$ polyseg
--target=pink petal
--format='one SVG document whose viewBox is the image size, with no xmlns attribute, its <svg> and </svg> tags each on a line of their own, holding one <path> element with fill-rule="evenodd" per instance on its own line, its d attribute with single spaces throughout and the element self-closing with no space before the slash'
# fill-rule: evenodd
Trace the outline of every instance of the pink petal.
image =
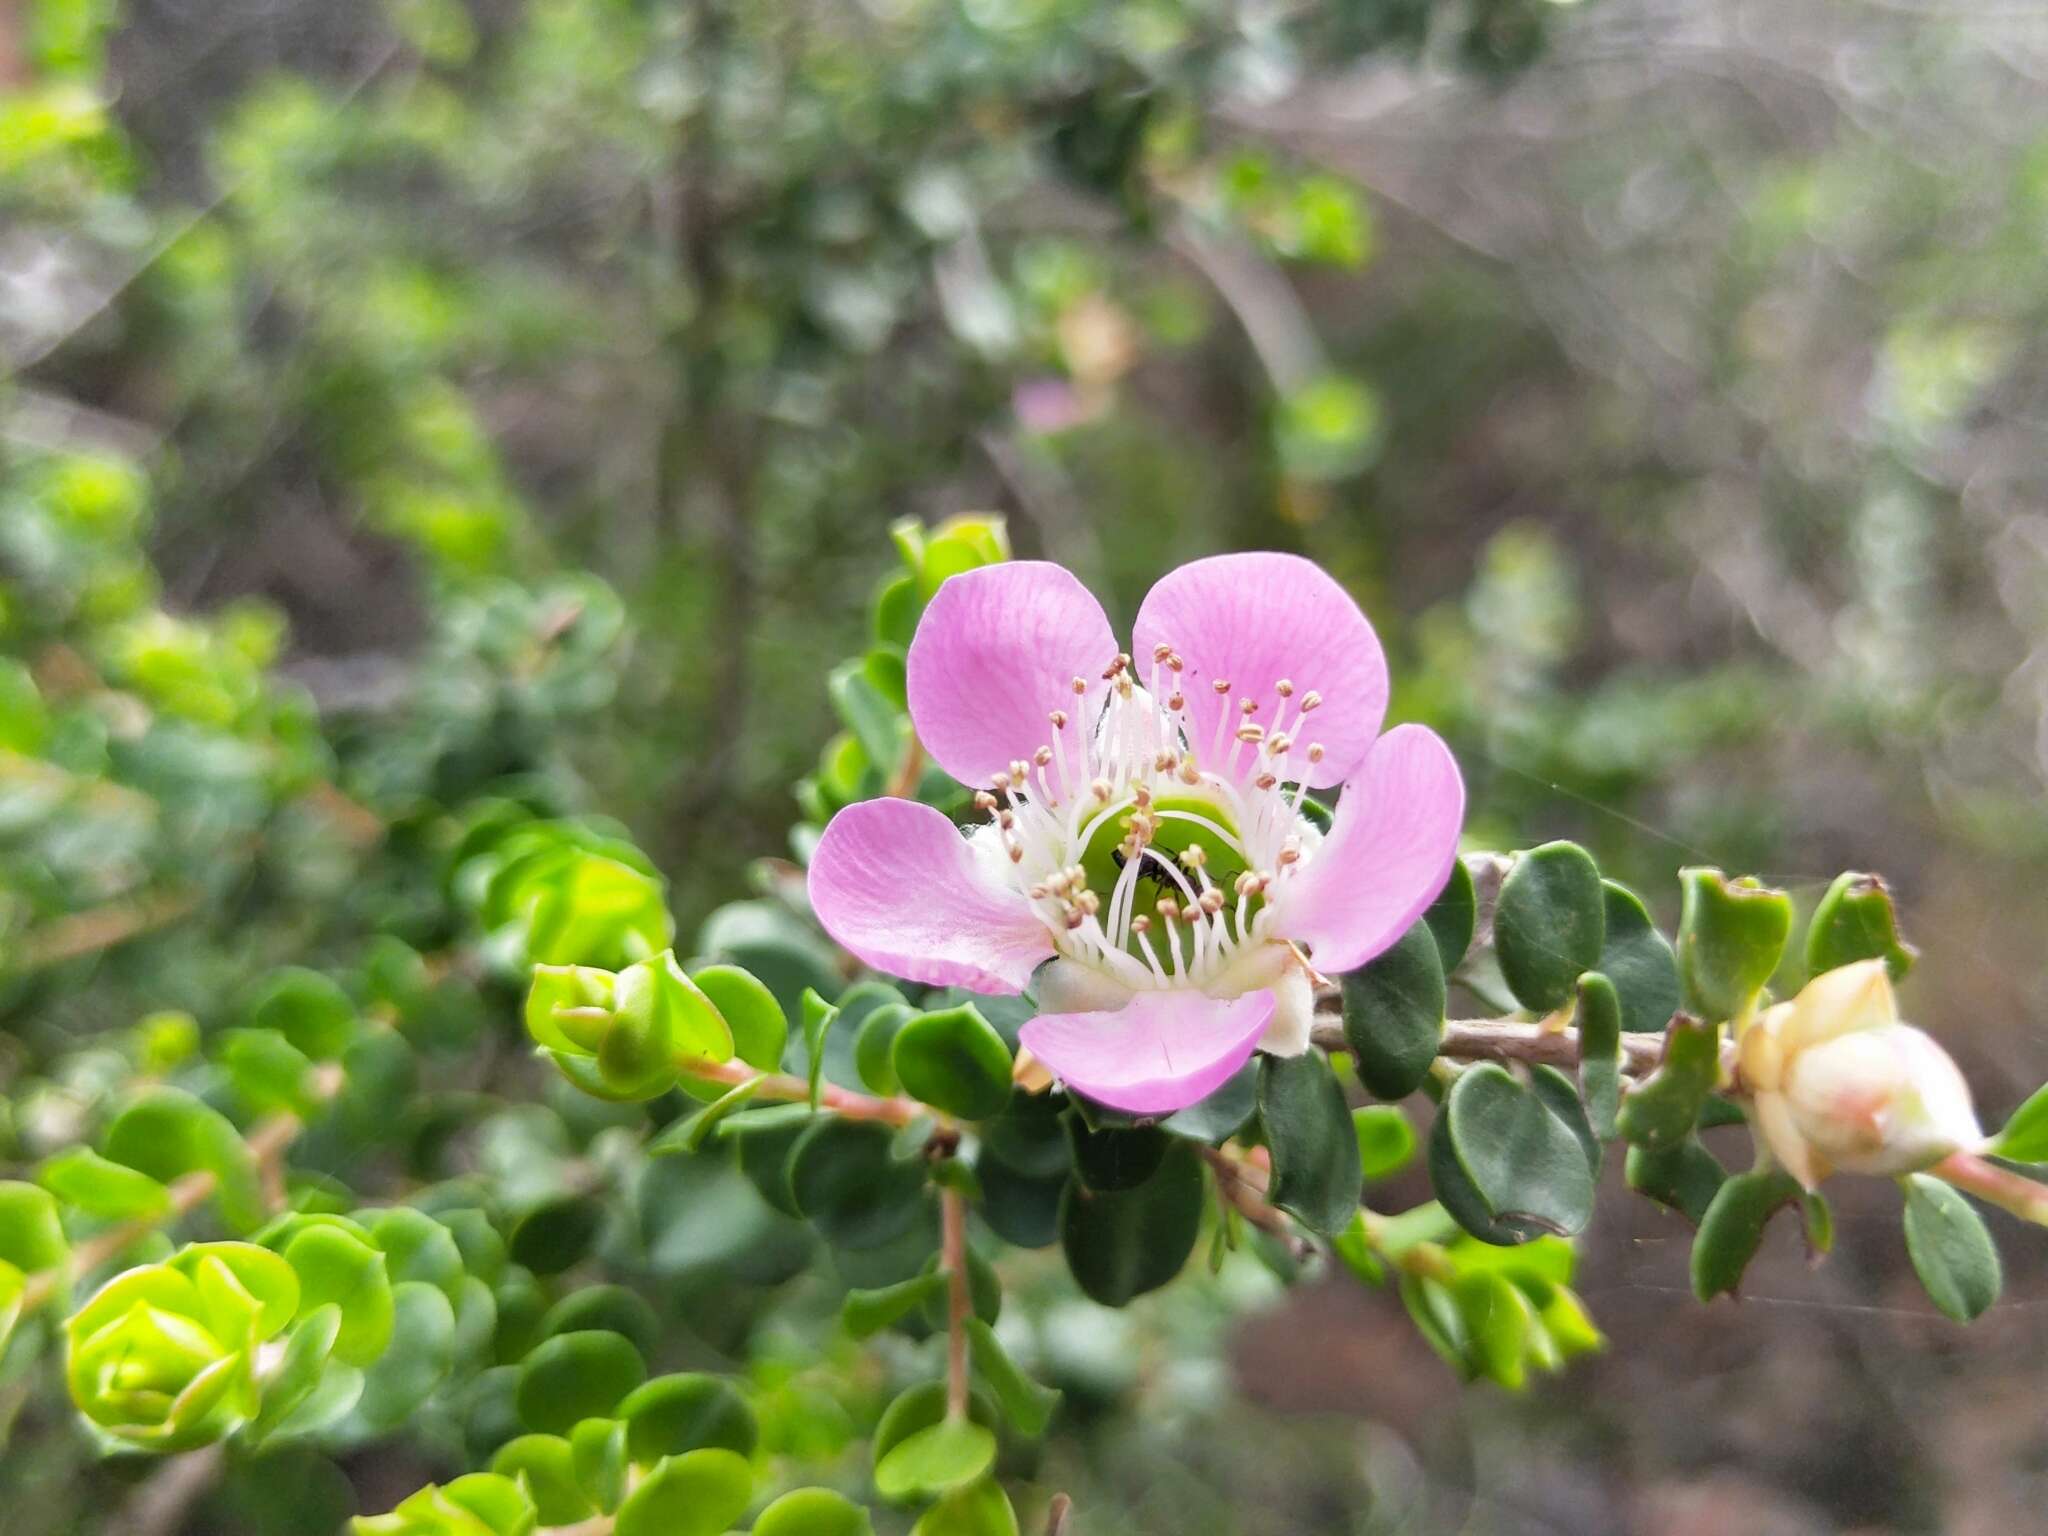
<svg viewBox="0 0 2048 1536">
<path fill-rule="evenodd" d="M 907 656 L 908 712 L 928 753 L 949 775 L 969 786 L 985 785 L 1012 763 L 1053 742 L 1052 710 L 1066 710 L 1069 751 L 1079 753 L 1107 685 L 1100 676 L 1120 649 L 1099 603 L 1069 571 L 1048 562 L 1007 562 L 957 574 L 942 583 L 922 617 Z M 1079 700 L 1071 688 L 1076 676 L 1087 682 L 1088 698 Z"/>
<path fill-rule="evenodd" d="M 1197 1102 L 1222 1085 L 1250 1058 L 1275 1008 L 1274 993 L 1263 989 L 1221 1001 L 1193 991 L 1142 990 L 1123 1008 L 1109 1012 L 1041 1014 L 1022 1026 L 1021 1042 L 1070 1089 L 1100 1103 L 1133 1113 L 1165 1114 Z"/>
<path fill-rule="evenodd" d="M 1379 739 L 1341 794 L 1331 831 L 1295 877 L 1285 877 L 1276 932 L 1309 946 L 1315 967 L 1329 976 L 1352 970 L 1380 953 L 1404 934 L 1443 889 L 1455 860 L 1464 807 L 1464 788 L 1455 760 L 1441 739 L 1428 728 L 1411 724 L 1397 727 Z"/>
<path fill-rule="evenodd" d="M 1024 895 L 1002 883 L 998 872 L 983 865 L 960 831 L 941 813 L 918 802 L 887 797 L 847 806 L 830 821 L 812 855 L 808 877 L 809 900 L 819 921 L 836 942 L 873 968 L 904 979 L 937 986 L 959 985 L 983 993 L 1015 994 L 1025 989 L 1036 966 L 1055 953 L 1048 934 Z"/>
<path fill-rule="evenodd" d="M 1206 760 L 1220 712 L 1228 711 L 1235 724 L 1243 699 L 1255 699 L 1260 707 L 1251 719 L 1272 731 L 1282 701 L 1273 684 L 1290 680 L 1296 692 L 1278 726 L 1298 743 L 1290 762 L 1315 787 L 1344 782 L 1364 758 L 1378 735 L 1389 691 L 1384 656 L 1372 627 L 1348 593 L 1320 567 L 1298 556 L 1276 553 L 1248 553 L 1207 558 L 1183 565 L 1159 581 L 1146 597 L 1136 620 L 1133 652 L 1140 681 L 1149 681 L 1154 647 L 1165 643 L 1180 653 L 1187 668 L 1181 683 L 1189 702 L 1195 749 Z M 1321 706 L 1303 718 L 1295 707 L 1310 690 L 1321 695 Z M 1325 755 L 1311 770 L 1304 755 L 1310 743 L 1321 743 Z M 1220 699 L 1211 686 L 1218 678 L 1232 683 L 1230 694 Z"/>
</svg>

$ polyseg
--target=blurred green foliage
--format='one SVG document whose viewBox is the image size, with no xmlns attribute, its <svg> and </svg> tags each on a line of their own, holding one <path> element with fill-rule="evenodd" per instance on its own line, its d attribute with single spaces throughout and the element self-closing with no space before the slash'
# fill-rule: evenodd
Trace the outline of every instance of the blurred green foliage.
<svg viewBox="0 0 2048 1536">
<path fill-rule="evenodd" d="M 2011 986 L 1955 1007 L 1988 1013 L 2042 978 L 2028 904 L 1982 894 L 2048 856 L 2037 436 L 2048 124 L 1997 70 L 1998 33 L 1813 16 L 1783 51 L 1753 40 L 1646 49 L 1627 32 L 1656 6 L 1512 0 L 1369 0 L 1276 9 L 1167 0 L 899 0 L 861 5 L 454 0 L 178 6 L 30 0 L 0 28 L 0 250 L 0 914 L 8 1145 L 22 1167 L 102 1126 L 138 1071 L 246 1108 L 302 1079 L 228 1047 L 284 964 L 329 970 L 450 1078 L 419 1097 L 400 1057 L 360 1061 L 359 1089 L 310 1140 L 304 1200 L 363 1165 L 432 1188 L 466 1173 L 447 1148 L 469 1132 L 521 1258 L 495 1305 L 537 1335 L 559 1254 L 626 1246 L 745 1379 L 778 1455 L 843 1457 L 896 1386 L 861 1375 L 817 1296 L 764 1300 L 808 1255 L 801 1229 L 723 1164 L 610 1161 L 609 1112 L 575 1096 L 508 1106 L 501 1023 L 536 911 L 517 898 L 517 842 L 645 852 L 701 957 L 754 964 L 791 1011 L 833 961 L 788 911 L 787 827 L 873 790 L 883 768 L 862 690 L 888 691 L 887 526 L 1001 506 L 1023 553 L 1059 556 L 1128 609 L 1173 558 L 1233 546 L 1302 547 L 1358 590 L 1398 658 L 1394 715 L 1438 724 L 1467 768 L 1476 843 L 1506 848 L 1569 832 L 1647 891 L 1696 858 L 1771 872 L 1810 900 L 1845 861 L 1951 896 L 1956 930 L 1999 954 Z M 1351 1446 L 1245 1431 L 1213 1368 L 1225 1318 L 1272 1279 L 1233 1262 L 1216 1288 L 1162 1297 L 1154 1331 L 1026 1273 L 1028 1354 L 1096 1432 L 1048 1445 L 1045 1470 L 1177 1530 L 1231 1529 L 1167 1431 L 1203 1426 L 1243 1510 L 1287 1509 L 1287 1477 L 1367 1498 Z M 70 1488 L 24 1517 L 66 1531 L 111 1487 L 79 1472 L 48 1405 L 0 1370 L 0 1418 L 40 1447 L 0 1488 Z M 224 1529 L 338 1521 L 353 1497 L 325 1462 L 293 1462 L 220 1492 Z M 587 1203 L 553 1201 L 570 1169 L 629 1185 L 641 1231 L 594 1230 Z M 1410 132 L 1311 111 L 1357 71 L 1396 94 Z M 1376 1441 L 1365 1457 L 1396 1525 L 1416 1470 Z M 463 1407 L 465 1422 L 516 1426 L 503 1374 Z M 466 1427 L 447 1414 L 416 1478 L 450 1474 Z M 1598 89 L 1621 54 L 1635 88 Z"/>
</svg>

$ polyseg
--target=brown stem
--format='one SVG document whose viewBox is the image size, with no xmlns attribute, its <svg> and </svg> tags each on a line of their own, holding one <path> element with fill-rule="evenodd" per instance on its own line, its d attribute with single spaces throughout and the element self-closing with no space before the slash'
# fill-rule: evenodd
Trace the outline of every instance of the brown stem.
<svg viewBox="0 0 2048 1536">
<path fill-rule="evenodd" d="M 1438 1050 L 1439 1056 L 1458 1061 L 1517 1061 L 1573 1068 L 1580 1060 L 1579 1033 L 1575 1027 L 1551 1028 L 1546 1023 L 1505 1019 L 1446 1021 Z M 1663 1057 L 1666 1035 L 1654 1032 L 1626 1032 L 1619 1037 L 1622 1062 L 1627 1071 L 1639 1074 L 1653 1069 Z M 1349 1049 L 1340 1023 L 1327 1019 L 1314 1027 L 1313 1042 L 1326 1049 L 1340 1051 Z"/>
<path fill-rule="evenodd" d="M 969 1412 L 969 1383 L 967 1323 L 972 1307 L 969 1281 L 966 1236 L 966 1202 L 959 1190 L 947 1184 L 940 1192 L 942 1227 L 941 1263 L 948 1275 L 947 1419 L 964 1422 Z"/>
<path fill-rule="evenodd" d="M 850 1119 L 868 1120 L 900 1126 L 932 1113 L 926 1106 L 905 1098 L 881 1098 L 864 1095 L 827 1083 L 820 1086 L 819 1105 Z M 790 1074 L 762 1073 L 737 1060 L 719 1064 L 692 1060 L 685 1065 L 688 1075 L 696 1079 L 733 1085 L 758 1080 L 757 1096 L 784 1101 L 807 1101 L 811 1093 L 807 1080 Z M 950 1143 L 955 1135 L 942 1127 L 940 1133 Z"/>
<path fill-rule="evenodd" d="M 1219 1192 L 1247 1221 L 1283 1242 L 1300 1258 L 1305 1258 L 1314 1246 L 1297 1231 L 1285 1214 L 1267 1202 L 1267 1182 L 1248 1165 L 1219 1148 L 1203 1146 L 1199 1149 L 1214 1171 Z"/>
<path fill-rule="evenodd" d="M 217 1443 L 183 1455 L 171 1457 L 138 1486 L 123 1505 L 112 1527 L 131 1536 L 173 1536 L 184 1527 L 188 1514 L 218 1478 L 224 1463 L 225 1447 Z"/>
<path fill-rule="evenodd" d="M 56 919 L 24 935 L 14 961 L 18 970 L 31 971 L 112 948 L 131 939 L 169 925 L 190 914 L 199 905 L 197 896 L 188 892 L 158 892 L 105 905 Z"/>
<path fill-rule="evenodd" d="M 1048 1507 L 1045 1536 L 1066 1536 L 1071 1522 L 1072 1499 L 1062 1491 L 1054 1495 Z"/>
<path fill-rule="evenodd" d="M 885 793 L 890 798 L 912 798 L 922 776 L 925 763 L 925 755 L 920 740 L 913 734 L 908 741 L 903 758 Z"/>
</svg>

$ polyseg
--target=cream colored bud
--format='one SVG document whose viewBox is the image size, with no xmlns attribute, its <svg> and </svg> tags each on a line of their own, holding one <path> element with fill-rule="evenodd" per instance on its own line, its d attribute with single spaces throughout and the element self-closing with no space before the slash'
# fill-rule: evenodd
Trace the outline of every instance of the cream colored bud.
<svg viewBox="0 0 2048 1536">
<path fill-rule="evenodd" d="M 1947 1052 L 1925 1032 L 1900 1020 L 1884 963 L 1869 960 L 1821 974 L 1789 1002 L 1772 1007 L 1745 1030 L 1737 1048 L 1742 1081 L 1753 1093 L 1756 1125 L 1771 1153 L 1809 1189 L 1833 1171 L 1888 1177 L 1924 1169 L 1954 1153 L 1980 1149 L 1985 1141 L 1966 1082 Z"/>
</svg>

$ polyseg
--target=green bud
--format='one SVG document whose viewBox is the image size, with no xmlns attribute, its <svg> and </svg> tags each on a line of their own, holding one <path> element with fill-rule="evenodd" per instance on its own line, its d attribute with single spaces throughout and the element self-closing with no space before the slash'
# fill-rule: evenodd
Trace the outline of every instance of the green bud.
<svg viewBox="0 0 2048 1536">
<path fill-rule="evenodd" d="M 458 1478 L 444 1486 L 430 1486 L 412 1494 L 387 1515 L 357 1517 L 352 1523 L 353 1536 L 530 1536 L 538 1525 L 538 1514 L 532 1499 L 516 1480 L 499 1474 L 473 1474 Z"/>
<path fill-rule="evenodd" d="M 1005 518 L 995 514 L 958 514 L 926 531 L 911 517 L 892 524 L 890 532 L 907 569 L 915 577 L 922 596 L 927 602 L 947 576 L 1001 562 L 1011 558 Z"/>
<path fill-rule="evenodd" d="M 1788 895 L 1748 877 L 1730 881 L 1717 869 L 1696 867 L 1680 871 L 1684 896 L 1676 951 L 1687 1010 L 1712 1023 L 1733 1019 L 1748 1012 L 1782 959 L 1791 930 L 1792 905 Z"/>
<path fill-rule="evenodd" d="M 190 1247 L 171 1262 L 129 1270 L 105 1284 L 66 1324 L 66 1377 L 73 1400 L 88 1419 L 115 1438 L 158 1452 L 183 1450 L 216 1441 L 260 1410 L 256 1350 L 283 1330 L 297 1308 L 300 1288 L 291 1267 L 275 1254 L 249 1243 L 214 1243 Z"/>
<path fill-rule="evenodd" d="M 524 1014 L 529 1033 L 572 1082 L 594 1096 L 615 1101 L 641 1101 L 668 1091 L 691 1062 L 723 1063 L 733 1057 L 732 1031 L 711 1001 L 681 969 L 669 951 L 615 973 L 584 966 L 536 966 Z"/>
</svg>

